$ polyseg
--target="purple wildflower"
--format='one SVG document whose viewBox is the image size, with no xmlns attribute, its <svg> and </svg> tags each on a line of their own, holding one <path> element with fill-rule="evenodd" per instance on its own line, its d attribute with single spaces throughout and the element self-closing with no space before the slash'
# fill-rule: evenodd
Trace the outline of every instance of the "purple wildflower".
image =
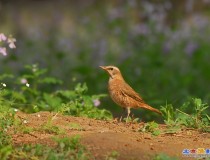
<svg viewBox="0 0 210 160">
<path fill-rule="evenodd" d="M 6 56 L 7 55 L 6 48 L 4 47 L 0 47 L 0 54 L 3 54 L 1 55 Z"/>
<path fill-rule="evenodd" d="M 163 51 L 166 55 L 167 54 L 172 50 L 172 43 L 170 41 L 166 41 L 163 45 Z"/>
<path fill-rule="evenodd" d="M 100 104 L 101 103 L 99 99 L 95 99 L 94 101 L 93 99 L 93 103 L 95 107 L 98 107 Z"/>
<path fill-rule="evenodd" d="M 4 41 L 8 38 L 2 33 L 0 33 L 0 42 L 3 41 Z"/>
<path fill-rule="evenodd" d="M 21 81 L 22 84 L 24 84 L 28 83 L 27 80 L 28 79 L 22 78 Z"/>
<path fill-rule="evenodd" d="M 132 32 L 134 35 L 139 35 L 137 34 L 142 35 L 146 35 L 150 34 L 150 31 L 149 26 L 148 26 L 145 24 L 138 24 L 134 26 L 133 25 Z"/>
<path fill-rule="evenodd" d="M 185 51 L 188 56 L 192 56 L 198 47 L 198 44 L 194 42 L 189 42 L 186 46 L 184 50 L 185 50 Z"/>
</svg>

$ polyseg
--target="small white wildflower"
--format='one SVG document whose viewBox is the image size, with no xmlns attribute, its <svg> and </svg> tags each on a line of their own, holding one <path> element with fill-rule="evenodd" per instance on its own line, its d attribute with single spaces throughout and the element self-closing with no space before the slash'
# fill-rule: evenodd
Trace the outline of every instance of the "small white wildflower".
<svg viewBox="0 0 210 160">
<path fill-rule="evenodd" d="M 11 37 L 9 38 L 8 39 L 9 47 L 13 49 L 14 48 L 16 48 L 15 44 L 13 43 L 16 42 L 16 39 Z"/>
<path fill-rule="evenodd" d="M 17 112 L 19 110 L 15 108 L 14 111 Z"/>
<path fill-rule="evenodd" d="M 30 87 L 30 84 L 28 83 L 26 83 L 26 87 Z"/>
<path fill-rule="evenodd" d="M 24 125 L 25 124 L 29 122 L 26 120 L 23 121 Z"/>
<path fill-rule="evenodd" d="M 37 70 L 37 65 L 35 64 L 33 64 L 32 69 L 33 72 L 36 72 Z"/>
<path fill-rule="evenodd" d="M 11 49 L 16 48 L 15 44 L 14 43 L 10 43 L 9 46 Z"/>
<path fill-rule="evenodd" d="M 6 87 L 6 84 L 5 83 L 1 83 L 3 87 Z"/>
</svg>

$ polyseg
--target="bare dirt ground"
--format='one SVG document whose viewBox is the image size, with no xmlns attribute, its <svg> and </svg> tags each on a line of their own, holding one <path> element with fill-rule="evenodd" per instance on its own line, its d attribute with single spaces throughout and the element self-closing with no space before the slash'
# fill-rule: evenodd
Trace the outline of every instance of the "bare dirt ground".
<svg viewBox="0 0 210 160">
<path fill-rule="evenodd" d="M 24 122 L 26 122 L 22 124 L 34 129 L 38 128 L 44 124 L 48 123 L 50 118 L 52 120 L 53 126 L 57 126 L 65 131 L 65 136 L 81 135 L 81 143 L 85 145 L 88 148 L 95 158 L 99 160 L 104 159 L 107 154 L 113 151 L 117 151 L 119 154 L 118 160 L 137 160 L 141 159 L 149 160 L 157 154 L 164 153 L 170 156 L 178 157 L 178 159 L 191 159 L 182 156 L 182 151 L 186 148 L 190 149 L 205 148 L 210 148 L 210 133 L 199 133 L 198 131 L 189 129 L 182 130 L 177 133 L 172 134 L 168 134 L 164 133 L 157 136 L 153 136 L 149 133 L 139 132 L 139 128 L 141 128 L 144 123 L 136 123 L 136 124 L 117 122 L 116 120 L 110 121 L 105 121 L 79 117 L 65 116 L 58 114 L 55 117 L 55 113 L 46 112 L 42 112 L 31 114 L 27 114 L 19 112 L 15 115 L 19 118 Z M 37 144 L 35 143 L 50 145 L 50 147 L 54 143 L 51 138 L 54 134 L 43 132 L 37 131 L 33 131 L 29 133 L 24 133 L 16 132 L 12 133 L 12 136 L 14 145 L 20 145 L 28 143 Z M 160 124 L 160 130 L 163 131 L 166 129 L 166 126 Z"/>
</svg>

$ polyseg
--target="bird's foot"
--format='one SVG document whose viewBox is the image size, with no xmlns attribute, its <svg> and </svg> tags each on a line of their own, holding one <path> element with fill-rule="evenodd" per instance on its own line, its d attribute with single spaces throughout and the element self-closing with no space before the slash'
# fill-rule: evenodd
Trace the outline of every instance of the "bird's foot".
<svg viewBox="0 0 210 160">
<path fill-rule="evenodd" d="M 132 119 L 129 115 L 127 118 L 126 116 L 125 122 L 128 123 L 132 122 Z"/>
<path fill-rule="evenodd" d="M 122 115 L 119 120 L 119 122 L 122 122 Z"/>
</svg>

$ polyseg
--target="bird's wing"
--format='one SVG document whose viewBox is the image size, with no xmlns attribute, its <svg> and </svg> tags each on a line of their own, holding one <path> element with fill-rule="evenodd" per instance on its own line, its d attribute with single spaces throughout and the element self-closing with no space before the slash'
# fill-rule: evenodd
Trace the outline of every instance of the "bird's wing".
<svg viewBox="0 0 210 160">
<path fill-rule="evenodd" d="M 131 98 L 135 99 L 135 100 L 140 102 L 145 103 L 138 93 L 135 92 L 127 83 L 123 83 L 122 88 L 121 86 L 121 90 L 122 94 Z"/>
</svg>

